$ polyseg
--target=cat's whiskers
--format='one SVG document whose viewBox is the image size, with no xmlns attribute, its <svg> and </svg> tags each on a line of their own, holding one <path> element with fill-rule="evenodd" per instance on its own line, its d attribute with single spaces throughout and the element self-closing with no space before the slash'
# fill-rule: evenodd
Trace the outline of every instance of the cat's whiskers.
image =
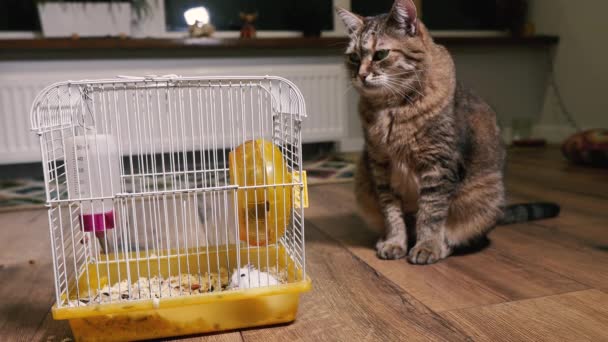
<svg viewBox="0 0 608 342">
<path fill-rule="evenodd" d="M 389 80 L 395 84 L 405 87 L 409 90 L 415 90 L 417 89 L 413 87 L 408 83 L 410 83 L 409 80 L 404 80 L 392 78 L 388 78 Z M 419 82 L 419 79 L 418 80 Z M 421 86 L 421 83 L 420 84 Z"/>
<path fill-rule="evenodd" d="M 422 97 L 424 96 L 419 90 L 412 86 L 408 84 L 407 80 L 400 80 L 395 77 L 405 75 L 413 75 L 416 77 L 416 81 L 421 89 L 423 88 L 421 80 L 418 71 L 422 71 L 425 69 L 413 69 L 415 70 L 410 70 L 402 72 L 390 74 L 386 74 L 386 84 L 390 83 L 394 87 L 398 87 L 404 90 L 398 94 L 405 96 L 407 92 L 414 92 L 418 94 L 418 95 Z"/>
<path fill-rule="evenodd" d="M 400 95 L 398 91 L 395 87 L 388 85 L 387 84 L 386 89 L 388 89 L 390 91 L 393 96 L 398 98 L 401 94 Z"/>
<path fill-rule="evenodd" d="M 406 90 L 399 90 L 403 88 L 403 86 L 398 83 L 395 83 L 394 80 L 387 79 L 385 85 L 386 88 L 392 91 L 393 94 L 398 97 L 401 96 L 401 97 L 405 97 L 408 102 L 412 103 L 413 99 L 406 93 Z"/>
<path fill-rule="evenodd" d="M 422 82 L 420 78 L 419 74 L 416 70 L 415 72 L 416 78 L 419 85 L 422 90 L 423 87 Z"/>
<path fill-rule="evenodd" d="M 393 96 L 397 96 L 398 95 L 395 91 L 391 86 L 387 85 L 386 88 Z"/>
<path fill-rule="evenodd" d="M 404 90 L 399 90 L 401 89 L 393 85 L 387 85 L 387 89 L 388 88 L 394 89 L 393 93 L 394 93 L 396 97 L 404 98 L 406 100 L 410 103 L 414 103 L 414 99 Z"/>
<path fill-rule="evenodd" d="M 405 81 L 388 78 L 387 79 L 386 83 L 390 83 L 394 86 L 400 87 L 400 88 L 404 89 L 404 93 L 410 91 L 414 92 L 421 96 L 422 97 L 424 97 L 424 94 L 414 87 L 410 85 Z"/>
</svg>

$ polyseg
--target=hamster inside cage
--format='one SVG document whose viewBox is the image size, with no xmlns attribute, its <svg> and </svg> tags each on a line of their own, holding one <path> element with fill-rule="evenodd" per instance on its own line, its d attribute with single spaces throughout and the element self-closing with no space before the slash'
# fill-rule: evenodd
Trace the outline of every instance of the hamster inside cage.
<svg viewBox="0 0 608 342">
<path fill-rule="evenodd" d="M 62 82 L 46 87 L 34 101 L 31 114 L 32 127 L 40 139 L 45 181 L 55 286 L 56 304 L 52 310 L 54 319 L 68 319 L 76 340 L 139 340 L 289 322 L 295 319 L 300 292 L 309 291 L 311 282 L 306 273 L 304 233 L 304 208 L 306 204 L 306 180 L 301 158 L 301 124 L 306 115 L 303 95 L 290 81 L 276 77 L 206 77 L 150 76 Z"/>
</svg>

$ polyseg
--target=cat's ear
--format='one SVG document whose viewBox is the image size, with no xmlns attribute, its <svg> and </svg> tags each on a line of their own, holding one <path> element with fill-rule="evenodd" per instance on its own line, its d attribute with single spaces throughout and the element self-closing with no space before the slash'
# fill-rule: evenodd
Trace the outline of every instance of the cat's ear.
<svg viewBox="0 0 608 342">
<path fill-rule="evenodd" d="M 348 31 L 349 36 L 350 35 L 359 30 L 363 24 L 363 18 L 351 12 L 339 7 L 336 7 L 336 11 L 344 23 Z"/>
<path fill-rule="evenodd" d="M 415 36 L 418 31 L 418 24 L 417 11 L 416 6 L 412 0 L 395 0 L 392 8 L 389 14 L 389 20 L 391 24 L 399 30 L 410 36 Z"/>
</svg>

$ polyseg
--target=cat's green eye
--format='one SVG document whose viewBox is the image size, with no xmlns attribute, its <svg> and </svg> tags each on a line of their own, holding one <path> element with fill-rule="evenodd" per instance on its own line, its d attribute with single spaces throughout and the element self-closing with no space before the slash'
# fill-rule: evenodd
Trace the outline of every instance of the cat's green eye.
<svg viewBox="0 0 608 342">
<path fill-rule="evenodd" d="M 355 64 L 359 64 L 360 62 L 360 57 L 355 53 L 351 53 L 349 54 L 348 55 L 348 59 L 351 63 Z"/>
<path fill-rule="evenodd" d="M 373 60 L 376 61 L 380 61 L 388 57 L 390 50 L 380 50 L 376 51 L 373 57 Z"/>
</svg>

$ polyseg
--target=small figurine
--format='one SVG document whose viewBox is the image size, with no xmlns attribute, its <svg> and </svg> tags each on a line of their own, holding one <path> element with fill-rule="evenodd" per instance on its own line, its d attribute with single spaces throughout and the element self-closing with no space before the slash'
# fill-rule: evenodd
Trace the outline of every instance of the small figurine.
<svg viewBox="0 0 608 342">
<path fill-rule="evenodd" d="M 199 7 L 191 8 L 184 13 L 184 17 L 188 25 L 189 29 L 188 29 L 190 37 L 196 38 L 201 37 L 209 37 L 215 32 L 215 28 L 210 22 L 210 18 L 209 13 L 206 8 L 201 6 Z"/>
<path fill-rule="evenodd" d="M 254 24 L 254 23 L 257 18 L 257 13 L 245 13 L 241 12 L 240 15 L 241 20 L 243 21 L 243 25 L 240 32 L 240 37 L 243 38 L 255 38 L 256 36 L 256 30 Z"/>
<path fill-rule="evenodd" d="M 215 31 L 215 27 L 209 23 L 205 24 L 201 24 L 203 23 L 197 21 L 195 24 L 189 26 L 189 31 L 190 37 L 196 38 L 201 37 L 210 37 Z"/>
</svg>

